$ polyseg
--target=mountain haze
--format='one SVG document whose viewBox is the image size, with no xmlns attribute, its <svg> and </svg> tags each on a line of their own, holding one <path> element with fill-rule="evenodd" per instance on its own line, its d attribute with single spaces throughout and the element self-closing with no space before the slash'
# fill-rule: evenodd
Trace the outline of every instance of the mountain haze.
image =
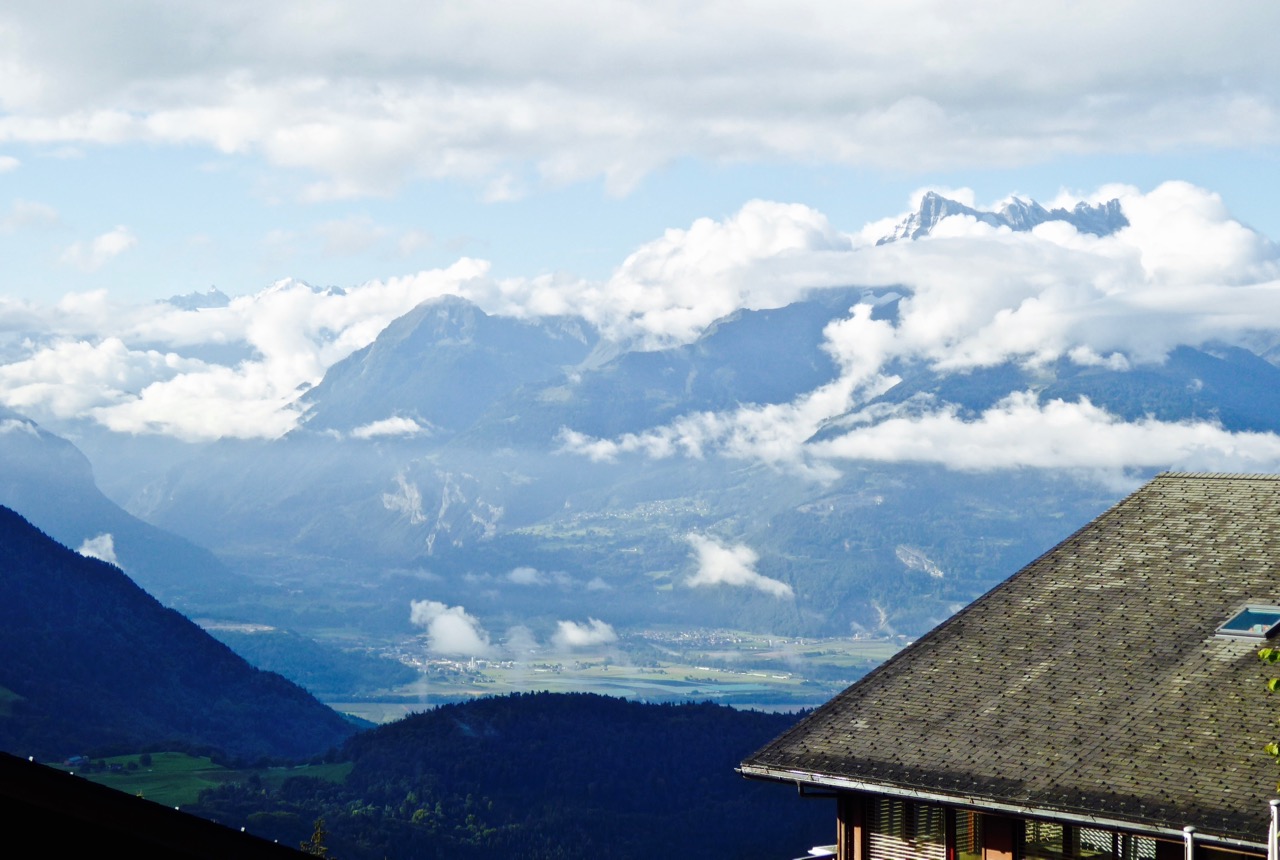
<svg viewBox="0 0 1280 860">
<path fill-rule="evenodd" d="M 301 757 L 319 754 L 344 740 L 354 731 L 343 718 L 282 677 L 254 669 L 175 610 L 164 608 L 112 565 L 76 554 L 53 541 L 11 510 L 0 507 L 0 571 L 5 599 L 0 605 L 0 687 L 7 693 L 0 721 L 0 747 L 20 755 L 58 758 L 91 751 L 124 750 L 175 744 L 183 748 L 213 748 L 238 757 Z"/>
<path fill-rule="evenodd" d="M 279 415 L 288 433 L 192 444 L 163 469 L 145 468 L 146 447 L 95 436 L 94 458 L 111 461 L 111 492 L 136 516 L 211 549 L 240 576 L 302 598 L 274 600 L 269 609 L 290 629 L 351 624 L 369 631 L 413 634 L 409 605 L 426 599 L 453 607 L 497 641 L 505 630 L 523 630 L 545 642 L 564 620 L 592 618 L 620 627 L 709 626 L 804 635 L 914 635 L 937 623 L 1101 510 L 1147 473 L 1191 463 L 1231 469 L 1267 456 L 1280 429 L 1276 336 L 1244 314 L 1168 311 L 1148 326 L 1149 310 L 1174 295 L 1188 302 L 1201 278 L 1160 231 L 1217 238 L 1245 260 L 1214 308 L 1241 296 L 1263 302 L 1275 246 L 1224 216 L 1210 194 L 1172 182 L 1149 195 L 1052 208 L 1015 197 L 988 211 L 931 192 L 885 236 L 842 237 L 808 210 L 756 202 L 729 222 L 668 234 L 628 260 L 617 278 L 623 307 L 612 317 L 596 303 L 580 316 L 502 315 L 483 305 L 472 262 L 445 276 L 469 278 L 456 294 L 435 295 L 390 322 L 366 346 L 348 353 Z M 708 252 L 770 223 L 787 225 L 760 241 L 790 241 L 750 278 Z M 259 300 L 348 312 L 367 285 L 344 292 L 281 281 Z M 835 259 L 864 278 L 797 286 Z M 697 315 L 722 304 L 727 311 L 698 324 Z"/>
</svg>

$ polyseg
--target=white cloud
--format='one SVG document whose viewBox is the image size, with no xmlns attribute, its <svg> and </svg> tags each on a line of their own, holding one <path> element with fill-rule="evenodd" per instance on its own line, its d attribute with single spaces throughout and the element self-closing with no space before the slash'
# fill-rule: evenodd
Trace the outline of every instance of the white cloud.
<svg viewBox="0 0 1280 860">
<path fill-rule="evenodd" d="M 563 650 L 598 646 L 613 643 L 619 638 L 612 626 L 598 619 L 590 618 L 585 624 L 564 620 L 558 621 L 556 630 L 551 639 L 553 647 Z"/>
<path fill-rule="evenodd" d="M 1041 405 L 1032 392 L 1014 394 L 972 420 L 963 420 L 953 408 L 911 417 L 894 417 L 852 431 L 835 440 L 815 444 L 815 456 L 876 461 L 939 463 L 955 469 L 979 471 L 1024 467 L 1090 470 L 1109 473 L 1142 467 L 1237 472 L 1268 472 L 1280 469 L 1280 436 L 1271 433 L 1231 432 L 1206 421 L 1164 422 L 1149 418 L 1128 423 L 1083 399 L 1073 403 L 1055 399 Z"/>
<path fill-rule="evenodd" d="M 532 567 L 523 566 L 512 569 L 507 575 L 507 579 L 514 584 L 532 586 L 538 586 L 547 584 L 549 580 L 543 573 Z"/>
<path fill-rule="evenodd" d="M 778 598 L 794 598 L 794 592 L 790 585 L 763 575 L 754 570 L 759 556 L 746 545 L 741 544 L 729 546 L 711 537 L 691 533 L 685 537 L 696 555 L 697 571 L 685 583 L 692 587 L 704 587 L 722 585 L 751 588 Z"/>
<path fill-rule="evenodd" d="M 257 153 L 274 164 L 315 174 L 305 193 L 314 200 L 386 193 L 414 178 L 464 178 L 498 198 L 516 193 L 526 172 L 546 186 L 599 177 L 612 193 L 625 193 L 656 167 L 687 157 L 726 162 L 786 160 L 912 169 L 1017 164 L 1099 152 L 1158 152 L 1180 147 L 1246 147 L 1273 144 L 1280 135 L 1276 96 L 1280 67 L 1268 35 L 1280 27 L 1280 12 L 1269 4 L 1227 4 L 1206 17 L 1196 9 L 1140 0 L 1119 6 L 1098 0 L 1038 3 L 1035 16 L 1010 0 L 987 3 L 981 15 L 942 0 L 895 4 L 838 4 L 817 0 L 774 6 L 595 3 L 567 0 L 533 6 L 512 0 L 474 5 L 280 2 L 268 6 L 208 1 L 169 5 L 74 3 L 72 14 L 53 14 L 34 4 L 10 4 L 0 15 L 0 33 L 8 33 L 0 74 L 0 140 L 53 145 L 136 142 L 206 145 L 228 154 Z"/>
<path fill-rule="evenodd" d="M 88 242 L 77 242 L 68 247 L 62 254 L 61 261 L 85 272 L 92 272 L 99 269 L 112 259 L 137 245 L 137 237 L 125 226 L 118 226 L 112 230 L 99 236 Z"/>
<path fill-rule="evenodd" d="M 541 647 L 532 631 L 523 625 L 517 625 L 508 629 L 504 638 L 503 647 L 507 658 L 518 662 L 524 661 L 541 650 Z"/>
<path fill-rule="evenodd" d="M 0 396 L 5 404 L 20 411 L 43 409 L 62 417 L 82 415 L 117 405 L 130 399 L 130 392 L 151 388 L 182 373 L 204 372 L 204 363 L 153 350 L 132 350 L 118 338 L 110 337 L 96 343 L 81 341 L 59 341 L 35 351 L 28 358 L 0 366 Z"/>
<path fill-rule="evenodd" d="M 331 365 L 371 342 L 386 325 L 426 299 L 465 291 L 471 282 L 485 278 L 487 264 L 465 258 L 446 269 L 423 271 L 410 278 L 363 284 L 344 291 L 317 289 L 299 281 L 283 280 L 255 294 L 234 298 L 227 307 L 185 310 L 163 303 L 140 306 L 116 306 L 103 291 L 67 295 L 53 309 L 0 301 L 0 330 L 20 331 L 31 338 L 27 355 L 0 367 L 0 401 L 32 415 L 60 418 L 89 417 L 120 432 L 161 433 L 188 439 L 277 436 L 293 428 L 300 416 L 293 404 L 301 387 L 317 384 Z M 244 360 L 228 366 L 183 357 L 188 349 L 205 345 L 242 345 Z M 364 428 L 370 434 L 412 431 L 406 419 L 387 419 Z"/>
<path fill-rule="evenodd" d="M 6 155 L 0 155 L 0 173 L 4 173 L 12 171 L 16 169 L 21 165 L 21 161 L 14 157 Z"/>
<path fill-rule="evenodd" d="M 119 565 L 115 551 L 113 536 L 109 533 L 104 533 L 91 538 L 87 538 L 76 551 L 83 556 L 98 559 L 114 565 Z"/>
<path fill-rule="evenodd" d="M 1047 223 L 1026 234 L 997 229 L 968 218 L 947 218 L 929 239 L 872 247 L 863 236 L 853 250 L 826 254 L 817 282 L 892 287 L 901 295 L 897 320 L 874 319 L 867 300 L 824 330 L 825 348 L 839 367 L 839 379 L 786 404 L 742 406 L 730 412 L 687 414 L 666 425 L 612 439 L 595 439 L 565 427 L 560 437 L 564 449 L 601 461 L 636 452 L 650 457 L 729 455 L 797 469 L 821 479 L 833 476 L 832 456 L 849 457 L 863 446 L 809 445 L 805 442 L 832 419 L 853 411 L 898 381 L 891 370 L 898 362 L 952 374 L 1013 361 L 1032 369 L 1059 358 L 1123 371 L 1162 360 L 1173 347 L 1221 342 L 1268 347 L 1280 344 L 1280 248 L 1232 219 L 1215 194 L 1174 181 L 1146 193 L 1120 186 L 1101 189 L 1090 200 L 1120 199 L 1131 225 L 1106 238 L 1079 233 L 1067 223 Z M 1246 443 L 1242 436 L 1218 430 L 1186 452 L 1176 446 L 1155 448 L 1171 459 L 1156 462 L 1208 463 L 1230 458 L 1230 451 Z M 1009 462 L 1091 463 L 1096 457 L 1077 438 L 1053 459 L 1038 451 L 1011 457 Z M 901 416 L 892 426 L 906 436 L 885 450 L 907 459 L 911 441 L 935 425 L 910 423 Z M 990 431 L 991 450 L 1021 451 L 1021 436 L 1004 442 Z M 854 437 L 869 440 L 879 431 L 861 427 Z M 956 414 L 942 413 L 938 421 L 964 424 Z M 871 425 L 887 416 L 867 413 L 861 420 Z M 748 269 L 747 282 L 767 265 Z M 988 431 L 1014 426 L 996 421 Z"/>
<path fill-rule="evenodd" d="M 413 436 L 428 432 L 428 430 L 409 417 L 396 416 L 356 427 L 349 433 L 353 438 L 366 439 L 388 436 Z"/>
<path fill-rule="evenodd" d="M 35 227 L 49 227 L 57 225 L 60 221 L 57 210 L 51 206 L 37 202 L 22 200 L 14 200 L 9 213 L 0 219 L 0 233 L 14 232 L 20 229 Z"/>
<path fill-rule="evenodd" d="M 0 435 L 6 435 L 10 433 L 21 432 L 38 438 L 40 434 L 38 427 L 32 422 L 28 420 L 16 419 L 5 419 L 0 421 Z"/>
<path fill-rule="evenodd" d="M 786 403 L 684 415 L 664 426 L 612 439 L 594 439 L 567 427 L 560 436 L 565 450 L 602 460 L 633 454 L 655 457 L 729 455 L 830 477 L 837 459 L 806 442 L 832 419 L 855 411 L 895 382 L 895 367 L 916 365 L 951 374 L 1012 361 L 1034 369 L 1058 358 L 1121 370 L 1161 361 L 1173 346 L 1221 342 L 1268 348 L 1280 344 L 1280 253 L 1275 244 L 1233 220 L 1215 194 L 1175 181 L 1145 193 L 1123 185 L 1099 189 L 1085 200 L 1120 199 L 1131 225 L 1108 238 L 1086 235 L 1063 223 L 1044 224 L 1029 233 L 1014 233 L 960 218 L 949 219 L 934 238 L 877 247 L 840 232 L 812 208 L 754 200 L 722 220 L 702 219 L 643 244 L 603 282 L 567 277 L 493 278 L 486 262 L 465 258 L 448 267 L 333 291 L 286 279 L 220 308 L 185 311 L 169 305 L 119 306 L 101 291 L 68 295 L 51 308 L 0 300 L 0 331 L 22 332 L 30 341 L 7 345 L 15 357 L 0 367 L 0 401 L 41 419 L 87 417 L 121 432 L 165 433 L 185 438 L 276 436 L 297 425 L 296 392 L 319 381 L 330 366 L 371 342 L 388 323 L 426 299 L 457 294 L 494 313 L 523 317 L 580 312 L 613 337 L 645 346 L 687 343 L 717 318 L 739 309 L 780 307 L 818 288 L 855 284 L 892 289 L 900 296 L 896 319 L 876 319 L 871 295 L 825 329 L 823 346 L 837 370 L 837 379 Z M 360 428 L 361 437 L 417 432 L 411 418 L 388 418 Z M 185 356 L 202 345 L 236 348 L 239 360 L 221 365 Z"/>
<path fill-rule="evenodd" d="M 459 606 L 450 607 L 439 601 L 424 600 L 411 602 L 410 620 L 414 624 L 425 628 L 428 639 L 428 646 L 431 651 L 444 655 L 474 657 L 488 656 L 493 650 L 489 637 L 476 619 Z"/>
</svg>

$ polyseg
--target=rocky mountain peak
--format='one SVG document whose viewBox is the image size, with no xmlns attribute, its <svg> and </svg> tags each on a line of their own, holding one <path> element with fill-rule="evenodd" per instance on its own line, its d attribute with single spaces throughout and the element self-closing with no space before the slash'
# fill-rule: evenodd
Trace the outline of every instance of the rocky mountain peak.
<svg viewBox="0 0 1280 860">
<path fill-rule="evenodd" d="M 1012 197 L 995 211 L 979 210 L 931 191 L 923 196 L 917 211 L 910 213 L 887 235 L 879 239 L 876 244 L 881 245 L 905 239 L 913 240 L 929 235 L 942 219 L 956 215 L 969 216 L 980 222 L 997 227 L 1003 226 L 1018 232 L 1029 231 L 1039 224 L 1051 221 L 1064 221 L 1071 224 L 1080 232 L 1100 236 L 1111 234 L 1129 225 L 1118 198 L 1098 204 L 1078 203 L 1070 210 L 1062 208 L 1047 209 L 1035 201 Z"/>
</svg>

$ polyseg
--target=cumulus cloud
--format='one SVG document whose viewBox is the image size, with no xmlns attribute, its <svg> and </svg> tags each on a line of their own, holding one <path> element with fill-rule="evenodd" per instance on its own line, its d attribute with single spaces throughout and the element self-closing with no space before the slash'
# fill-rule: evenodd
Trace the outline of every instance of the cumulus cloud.
<svg viewBox="0 0 1280 860">
<path fill-rule="evenodd" d="M 616 642 L 618 637 L 611 625 L 594 618 L 589 618 L 585 624 L 566 620 L 558 621 L 556 630 L 551 639 L 553 647 L 564 650 L 599 646 Z"/>
<path fill-rule="evenodd" d="M 1267 442 L 1205 425 L 1144 426 L 1141 433 L 1158 433 L 1165 443 L 1139 454 L 1137 444 L 1091 451 L 1054 431 L 1069 412 L 1098 426 L 1125 427 L 1090 404 L 1034 406 L 1011 400 L 976 424 L 945 408 L 929 418 L 860 411 L 863 405 L 899 381 L 893 369 L 911 365 L 951 374 L 1012 362 L 1033 370 L 1058 359 L 1120 371 L 1161 362 L 1174 346 L 1222 343 L 1270 347 L 1280 342 L 1280 251 L 1273 242 L 1233 220 L 1216 195 L 1186 183 L 1170 181 L 1145 194 L 1124 185 L 1104 188 L 1084 199 L 1089 202 L 1119 198 L 1131 225 L 1108 237 L 1081 234 L 1065 222 L 1047 223 L 1021 234 L 963 217 L 946 218 L 928 238 L 877 247 L 858 236 L 852 250 L 828 256 L 823 283 L 844 282 L 881 288 L 880 298 L 869 297 L 824 329 L 824 347 L 839 368 L 838 379 L 787 404 L 743 406 L 728 412 L 686 414 L 666 425 L 612 439 L 595 439 L 565 427 L 560 436 L 563 449 L 601 461 L 635 452 L 650 457 L 729 455 L 797 469 L 824 480 L 836 474 L 833 463 L 867 453 L 866 439 L 883 439 L 880 459 L 929 459 L 923 447 L 935 444 L 934 461 L 976 468 L 959 448 L 980 431 L 989 453 L 1007 453 L 1006 465 L 1101 466 L 1133 452 L 1132 465 L 1180 463 L 1201 468 L 1235 459 L 1262 462 Z M 808 444 L 815 432 L 842 416 L 859 416 L 848 443 Z M 896 319 L 875 318 L 874 307 L 891 288 L 898 296 Z M 1057 453 L 1025 448 L 1031 438 L 1055 439 Z M 906 435 L 889 445 L 890 428 Z M 953 436 L 931 431 L 962 426 Z M 1054 202 L 1073 205 L 1080 197 Z"/>
<path fill-rule="evenodd" d="M 21 165 L 21 161 L 14 157 L 6 155 L 0 155 L 0 173 L 5 173 L 16 169 Z"/>
<path fill-rule="evenodd" d="M 59 341 L 37 350 L 27 358 L 0 366 L 0 387 L 7 405 L 20 411 L 43 407 L 60 416 L 99 414 L 128 399 L 130 390 L 148 389 L 181 373 L 202 372 L 206 367 L 199 361 L 184 359 L 173 353 L 163 353 L 153 350 L 131 350 L 120 338 L 108 337 L 96 343 L 81 341 Z"/>
<path fill-rule="evenodd" d="M 83 556 L 98 559 L 114 565 L 119 565 L 115 551 L 113 536 L 109 533 L 103 533 L 83 541 L 77 552 Z"/>
<path fill-rule="evenodd" d="M 62 262 L 86 272 L 92 272 L 99 269 L 112 259 L 137 245 L 137 237 L 125 226 L 118 226 L 112 230 L 100 235 L 88 242 L 77 242 L 68 247 L 63 253 L 61 258 Z"/>
<path fill-rule="evenodd" d="M 705 587 L 722 585 L 751 588 L 778 598 L 794 598 L 794 592 L 790 585 L 763 575 L 754 569 L 759 555 L 744 544 L 727 545 L 711 537 L 690 533 L 685 538 L 695 552 L 697 570 L 685 583 L 691 587 Z"/>
<path fill-rule="evenodd" d="M 410 436 L 423 434 L 430 431 L 410 418 L 397 416 L 362 425 L 353 429 L 349 434 L 353 437 L 359 439 L 368 439 L 389 436 Z"/>
<path fill-rule="evenodd" d="M 845 234 L 814 208 L 753 200 L 733 214 L 666 231 L 631 254 L 604 281 L 558 276 L 495 279 L 484 261 L 463 258 L 451 266 L 337 290 L 286 280 L 217 308 L 187 310 L 164 304 L 141 307 L 116 306 L 103 291 L 69 295 L 50 308 L 0 300 L 0 331 L 21 332 L 26 339 L 6 344 L 18 354 L 0 367 L 0 401 L 40 419 L 89 417 L 117 431 L 165 433 L 189 439 L 279 435 L 297 425 L 296 392 L 319 381 L 330 366 L 372 341 L 391 320 L 427 299 L 456 294 L 495 314 L 526 317 L 571 313 L 584 315 L 611 338 L 640 349 L 690 343 L 717 319 L 740 308 L 777 308 L 822 288 L 863 285 L 863 298 L 825 327 L 822 346 L 836 369 L 834 380 L 789 402 L 683 415 L 663 426 L 614 438 L 596 439 L 567 426 L 560 434 L 563 450 L 595 459 L 728 456 L 754 460 L 828 479 L 857 446 L 814 445 L 807 441 L 838 418 L 864 439 L 870 425 L 908 415 L 864 412 L 865 405 L 897 382 L 903 367 L 957 374 L 1011 362 L 1033 370 L 1059 359 L 1121 371 L 1161 362 L 1175 345 L 1237 344 L 1261 349 L 1280 345 L 1280 249 L 1231 217 L 1216 194 L 1175 181 L 1146 192 L 1120 185 L 1051 201 L 1062 206 L 1119 198 L 1130 225 L 1106 238 L 1081 233 L 1059 221 L 1020 234 L 961 217 L 946 218 L 930 238 L 875 246 L 873 233 Z M 423 430 L 411 417 L 391 417 L 359 428 L 359 439 Z M 241 360 L 216 364 L 198 349 L 209 344 L 236 348 Z M 1020 416 L 1046 421 L 1052 411 L 1045 405 Z M 1222 434 L 1211 445 L 1232 445 L 1233 434 Z M 963 420 L 942 408 L 937 421 Z"/>
<path fill-rule="evenodd" d="M 318 289 L 298 280 L 282 280 L 259 292 L 232 299 L 226 307 L 186 309 L 165 303 L 136 306 L 116 305 L 104 291 L 70 294 L 49 309 L 18 302 L 0 302 L 0 329 L 23 333 L 26 353 L 0 366 L 0 402 L 38 417 L 58 419 L 89 417 L 118 432 L 169 434 L 186 439 L 277 436 L 295 427 L 300 416 L 294 404 L 300 389 L 318 383 L 330 366 L 371 342 L 388 323 L 427 299 L 466 291 L 469 282 L 486 277 L 487 263 L 463 258 L 452 266 L 386 282 L 374 281 L 345 290 Z M 204 346 L 231 347 L 244 359 L 224 365 L 186 356 Z M 408 419 L 390 419 L 366 427 L 368 435 L 412 432 Z"/>
<path fill-rule="evenodd" d="M 471 657 L 489 656 L 493 651 L 488 633 L 483 629 L 478 620 L 469 614 L 460 606 L 451 607 L 439 601 L 424 600 L 410 602 L 410 619 L 413 624 L 425 628 L 430 651 L 443 655 Z"/>
<path fill-rule="evenodd" d="M 7 40 L 0 84 L 0 140 L 55 146 L 123 143 L 202 144 L 231 155 L 252 154 L 314 176 L 301 193 L 318 200 L 387 193 L 414 178 L 463 178 L 498 200 L 520 194 L 526 175 L 546 186 L 599 177 L 613 194 L 627 193 L 651 170 L 686 156 L 714 161 L 791 160 L 913 169 L 1023 163 L 1100 151 L 1149 152 L 1181 147 L 1245 147 L 1272 144 L 1280 135 L 1277 94 L 1280 66 L 1267 35 L 1280 27 L 1280 11 L 1267 4 L 1230 4 L 1210 16 L 1148 0 L 1117 6 L 1099 1 L 1041 4 L 1033 17 L 1010 0 L 989 3 L 980 17 L 943 0 L 904 4 L 834 4 L 818 0 L 775 6 L 596 4 L 573 0 L 535 7 L 512 0 L 461 7 L 378 2 L 313 5 L 296 0 L 255 7 L 239 2 L 193 2 L 180 5 L 78 3 L 73 15 L 51 15 L 36 5 L 8 4 L 0 18 L 0 32 L 20 35 Z"/>
</svg>

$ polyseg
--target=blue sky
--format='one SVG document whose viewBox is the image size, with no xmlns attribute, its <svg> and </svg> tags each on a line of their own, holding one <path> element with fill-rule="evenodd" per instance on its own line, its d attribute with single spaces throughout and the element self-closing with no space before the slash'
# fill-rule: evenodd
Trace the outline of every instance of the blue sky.
<svg viewBox="0 0 1280 860">
<path fill-rule="evenodd" d="M 604 279 L 638 246 L 702 217 L 725 218 L 753 198 L 807 204 L 845 231 L 906 210 L 911 193 L 922 186 L 968 187 L 982 204 L 1016 193 L 1043 199 L 1120 182 L 1148 190 L 1168 179 L 1186 180 L 1219 193 L 1235 217 L 1273 237 L 1280 235 L 1276 196 L 1279 68 L 1268 37 L 1280 23 L 1280 10 L 1267 2 L 1223 3 L 1211 16 L 1158 3 L 1047 2 L 1042 4 L 913 2 L 850 10 L 846 4 L 493 3 L 489 4 L 323 3 L 122 3 L 6 4 L 0 20 L 0 250 L 5 264 L 0 296 L 52 302 L 67 293 L 106 289 L 118 300 L 148 300 L 216 285 L 231 295 L 249 294 L 284 276 L 343 287 L 446 265 L 463 255 L 486 259 L 497 277 L 530 277 L 553 272 Z"/>
<path fill-rule="evenodd" d="M 560 0 L 470 2 L 69 0 L 57 4 L 15 1 L 0 10 L 0 403 L 56 429 L 96 428 L 201 441 L 282 435 L 298 425 L 297 394 L 417 303 L 447 294 L 466 296 L 488 312 L 525 317 L 578 313 L 616 340 L 644 349 L 689 342 L 716 319 L 741 308 L 781 307 L 815 288 L 854 284 L 908 289 L 897 326 L 874 320 L 861 304 L 825 334 L 841 378 L 785 405 L 687 417 L 626 439 L 591 439 L 566 431 L 566 448 L 591 457 L 714 451 L 828 474 L 832 461 L 886 457 L 977 467 L 1280 469 L 1280 437 L 1230 433 L 1211 423 L 1123 422 L 1084 401 L 1044 403 L 1025 391 L 981 415 L 866 415 L 866 426 L 820 449 L 805 442 L 824 421 L 850 414 L 890 384 L 893 361 L 924 361 L 943 371 L 1064 359 L 1121 370 L 1161 360 L 1173 346 L 1225 343 L 1280 353 L 1280 51 L 1280 5 L 1268 0 L 1172 5 L 1165 0 L 907 0 L 883 4 Z M 1110 237 L 1083 236 L 1059 223 L 1015 235 L 951 218 L 928 240 L 873 247 L 925 187 L 986 207 L 1016 193 L 1050 205 L 1120 199 L 1131 226 Z M 179 310 L 156 300 L 215 287 L 236 299 L 226 309 Z M 350 438 L 420 430 L 409 415 L 382 415 Z"/>
</svg>

